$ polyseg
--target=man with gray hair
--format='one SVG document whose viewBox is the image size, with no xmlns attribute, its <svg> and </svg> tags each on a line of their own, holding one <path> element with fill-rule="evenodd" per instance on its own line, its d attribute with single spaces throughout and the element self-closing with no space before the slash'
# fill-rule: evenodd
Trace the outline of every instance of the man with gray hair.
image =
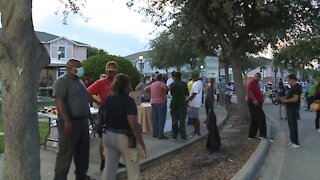
<svg viewBox="0 0 320 180">
<path fill-rule="evenodd" d="M 69 59 L 66 67 L 67 73 L 56 80 L 53 86 L 53 94 L 58 113 L 58 122 L 57 120 L 59 136 L 59 151 L 56 158 L 55 173 L 54 180 L 66 180 L 72 159 L 74 159 L 75 167 L 76 180 L 89 180 L 91 179 L 87 174 L 89 163 L 89 135 L 88 120 L 90 113 L 89 104 L 90 98 L 84 83 L 79 79 L 84 75 L 84 70 L 79 60 L 75 59 Z"/>
</svg>

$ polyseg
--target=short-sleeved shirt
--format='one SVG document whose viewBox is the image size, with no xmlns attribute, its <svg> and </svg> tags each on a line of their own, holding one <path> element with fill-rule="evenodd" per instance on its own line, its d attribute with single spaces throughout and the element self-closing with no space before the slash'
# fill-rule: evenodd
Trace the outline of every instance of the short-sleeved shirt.
<svg viewBox="0 0 320 180">
<path fill-rule="evenodd" d="M 104 106 L 105 100 L 107 96 L 111 93 L 111 88 L 112 80 L 111 80 L 108 78 L 104 78 L 96 81 L 90 86 L 88 88 L 88 92 L 92 95 L 99 95 L 101 105 Z"/>
<path fill-rule="evenodd" d="M 226 92 L 225 90 L 226 95 L 231 96 L 233 95 L 233 85 L 229 85 L 231 86 L 227 85 L 226 88 Z"/>
<path fill-rule="evenodd" d="M 289 103 L 287 103 L 287 108 L 299 108 L 300 106 L 300 98 L 302 91 L 302 90 L 301 86 L 297 83 L 298 84 L 293 85 L 288 92 L 286 99 L 290 99 L 291 98 L 295 95 L 298 95 L 299 97 L 297 102 Z"/>
<path fill-rule="evenodd" d="M 310 86 L 311 84 L 310 83 L 306 83 L 304 87 L 306 93 L 309 93 Z"/>
<path fill-rule="evenodd" d="M 219 94 L 220 93 L 224 93 L 226 88 L 226 84 L 222 81 L 220 81 L 217 86 Z"/>
<path fill-rule="evenodd" d="M 170 87 L 170 92 L 172 96 L 171 102 L 170 105 L 171 108 L 185 107 L 187 103 L 186 102 L 186 96 L 189 94 L 187 84 L 184 82 L 180 80 L 177 80 L 172 83 Z"/>
<path fill-rule="evenodd" d="M 199 80 L 195 81 L 193 84 L 191 91 L 190 90 L 190 95 L 195 94 L 197 95 L 193 98 L 193 99 L 189 101 L 189 106 L 192 107 L 200 108 L 202 103 L 202 92 L 203 88 L 202 86 L 202 82 L 199 78 Z"/>
<path fill-rule="evenodd" d="M 189 93 L 192 89 L 192 88 L 194 81 L 192 80 L 190 81 L 189 81 L 187 85 L 188 87 Z"/>
<path fill-rule="evenodd" d="M 161 81 L 156 81 L 150 85 L 151 99 L 151 104 L 162 104 L 167 102 L 167 100 L 166 93 L 167 95 L 166 89 L 167 87 L 165 83 Z"/>
<path fill-rule="evenodd" d="M 142 93 L 142 97 L 145 99 L 150 99 L 150 94 L 145 91 L 145 88 L 148 87 L 149 84 L 144 82 L 142 82 L 137 86 L 141 86 L 138 88 L 140 89 Z"/>
<path fill-rule="evenodd" d="M 166 83 L 166 84 L 169 88 L 170 86 L 174 81 L 172 77 L 168 79 Z"/>
<path fill-rule="evenodd" d="M 312 83 L 313 84 L 310 84 L 308 97 L 311 97 L 315 95 L 316 91 L 316 84 Z"/>
<path fill-rule="evenodd" d="M 127 116 L 130 115 L 137 115 L 137 108 L 134 99 L 129 96 L 128 94 L 122 93 L 111 93 L 106 99 L 104 109 L 106 113 L 105 116 L 104 122 L 106 126 L 107 130 L 108 128 L 115 129 L 122 129 L 129 130 L 131 129 L 128 122 Z"/>
<path fill-rule="evenodd" d="M 247 94 L 246 98 L 247 96 L 247 100 L 248 102 L 252 102 L 255 100 L 249 95 L 249 91 L 251 91 L 259 103 L 263 103 L 264 102 L 264 98 L 262 93 L 260 89 L 259 83 L 255 80 L 250 81 L 247 85 Z"/>
<path fill-rule="evenodd" d="M 89 104 L 90 100 L 89 95 L 86 88 L 84 84 L 80 79 L 72 77 L 71 75 L 67 74 L 65 74 L 57 79 L 54 83 L 53 86 L 53 96 L 61 98 L 65 104 L 66 112 L 70 117 L 72 121 L 72 119 L 77 119 L 84 118 L 88 117 L 90 113 Z"/>
</svg>

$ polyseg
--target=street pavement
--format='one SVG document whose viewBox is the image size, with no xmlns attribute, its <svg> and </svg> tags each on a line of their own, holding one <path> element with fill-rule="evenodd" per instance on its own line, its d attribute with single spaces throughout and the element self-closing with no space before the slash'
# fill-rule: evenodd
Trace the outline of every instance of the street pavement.
<svg viewBox="0 0 320 180">
<path fill-rule="evenodd" d="M 298 122 L 298 127 L 300 148 L 292 149 L 288 148 L 287 144 L 289 141 L 289 132 L 287 120 L 280 120 L 278 110 L 279 106 L 272 104 L 268 99 L 264 106 L 265 112 L 271 124 L 272 128 L 274 141 L 265 162 L 256 179 L 265 180 L 275 179 L 286 180 L 320 180 L 319 164 L 320 162 L 320 133 L 316 132 L 314 119 L 315 119 L 316 112 L 305 111 L 305 107 L 301 106 L 300 114 L 301 118 Z"/>
<path fill-rule="evenodd" d="M 207 130 L 203 122 L 206 117 L 205 113 L 204 108 L 201 108 L 200 115 L 201 125 L 201 129 L 202 137 L 189 138 L 189 134 L 193 131 L 193 126 L 189 125 L 186 125 L 187 134 L 189 139 L 185 142 L 178 140 L 174 141 L 170 140 L 160 140 L 157 138 L 153 138 L 151 134 L 147 133 L 143 133 L 143 137 L 146 145 L 147 151 L 147 159 L 140 162 L 140 164 L 144 167 L 157 161 L 157 158 L 165 157 L 167 154 L 171 154 L 179 149 L 192 143 L 207 135 Z M 48 146 L 46 150 L 41 147 L 40 157 L 41 159 L 41 179 L 46 180 L 52 180 L 54 176 L 54 172 L 55 160 L 58 149 L 56 147 L 57 143 L 51 143 L 51 146 Z M 97 180 L 99 180 L 101 176 L 101 172 L 99 171 L 100 163 L 100 159 L 98 151 L 99 144 L 100 142 L 100 138 L 91 136 L 90 139 L 90 158 L 88 174 Z M 222 124 L 226 117 L 227 113 L 224 107 L 215 107 L 215 112 L 217 116 L 217 124 L 218 126 Z M 172 123 L 170 114 L 168 111 L 167 116 L 166 124 L 165 128 L 166 136 L 170 137 L 171 127 L 171 123 Z M 74 173 L 75 169 L 73 161 L 68 175 L 68 179 L 75 179 Z M 3 173 L 3 155 L 0 155 L 0 180 Z M 119 168 L 118 173 L 125 174 L 125 168 Z M 53 132 L 53 138 L 57 138 L 56 130 L 52 128 Z"/>
</svg>

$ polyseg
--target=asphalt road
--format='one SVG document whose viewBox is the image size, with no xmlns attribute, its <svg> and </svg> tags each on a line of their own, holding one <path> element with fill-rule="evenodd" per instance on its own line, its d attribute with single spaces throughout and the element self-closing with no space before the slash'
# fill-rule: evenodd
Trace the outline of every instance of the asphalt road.
<svg viewBox="0 0 320 180">
<path fill-rule="evenodd" d="M 272 127 L 270 130 L 273 131 L 273 137 L 274 141 L 264 164 L 257 177 L 257 179 L 269 180 L 273 179 L 288 180 L 320 180 L 320 133 L 316 132 L 314 118 L 315 120 L 315 112 L 306 112 L 304 106 L 301 107 L 300 113 L 301 119 L 298 123 L 299 141 L 301 147 L 296 149 L 291 149 L 286 146 L 289 141 L 289 132 L 287 120 L 280 120 L 278 110 L 279 106 L 267 102 L 264 106 L 264 109 L 267 116 Z"/>
</svg>

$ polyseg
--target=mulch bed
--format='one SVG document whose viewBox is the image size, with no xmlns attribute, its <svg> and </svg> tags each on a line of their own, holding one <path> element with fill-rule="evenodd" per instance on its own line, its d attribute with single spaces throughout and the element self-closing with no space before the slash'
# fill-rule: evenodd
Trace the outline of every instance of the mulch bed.
<svg viewBox="0 0 320 180">
<path fill-rule="evenodd" d="M 234 122 L 237 121 L 237 117 L 231 117 L 225 124 L 220 133 L 222 145 L 220 151 L 211 155 L 207 153 L 205 146 L 206 143 L 206 139 L 201 140 L 181 150 L 181 151 L 174 155 L 158 162 L 154 165 L 146 169 L 141 172 L 141 179 L 146 180 L 180 180 L 184 179 L 193 180 L 212 180 L 210 179 L 219 180 L 229 180 L 237 173 L 250 157 L 255 150 L 260 141 L 258 140 L 248 140 L 247 138 L 248 124 L 238 124 Z"/>
</svg>

